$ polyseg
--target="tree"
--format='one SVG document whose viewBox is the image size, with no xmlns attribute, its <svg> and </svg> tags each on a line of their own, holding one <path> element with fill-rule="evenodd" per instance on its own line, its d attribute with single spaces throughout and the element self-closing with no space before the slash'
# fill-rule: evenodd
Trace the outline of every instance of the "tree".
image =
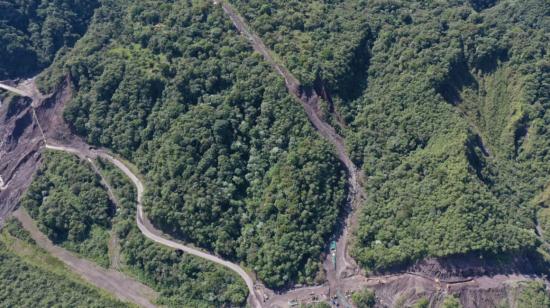
<svg viewBox="0 0 550 308">
<path fill-rule="evenodd" d="M 376 302 L 376 300 L 375 293 L 369 289 L 365 288 L 365 289 L 356 292 L 352 294 L 352 300 L 355 305 L 359 308 L 370 308 L 375 306 Z"/>
<path fill-rule="evenodd" d="M 457 298 L 451 295 L 446 297 L 442 305 L 442 308 L 461 308 L 462 306 Z"/>
</svg>

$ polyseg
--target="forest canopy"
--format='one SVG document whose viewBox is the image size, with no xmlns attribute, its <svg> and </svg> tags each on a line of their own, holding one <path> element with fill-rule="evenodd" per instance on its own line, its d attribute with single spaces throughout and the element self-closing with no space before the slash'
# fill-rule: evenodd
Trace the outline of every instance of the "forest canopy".
<svg viewBox="0 0 550 308">
<path fill-rule="evenodd" d="M 72 47 L 75 43 L 84 33 L 95 9 L 99 4 L 99 0 L 58 0 L 54 1 L 42 0 L 2 0 L 0 4 L 0 58 L 3 62 L 0 66 L 0 80 L 10 78 L 25 77 L 38 72 L 51 64 L 58 51 L 67 47 Z"/>
<path fill-rule="evenodd" d="M 313 90 L 322 94 L 321 115 L 345 138 L 348 152 L 364 174 L 367 199 L 360 207 L 352 255 L 366 271 L 382 271 L 411 264 L 428 257 L 518 255 L 538 252 L 550 231 L 549 197 L 550 177 L 550 70 L 549 54 L 550 3 L 538 0 L 463 0 L 437 1 L 369 0 L 272 0 L 228 1 L 239 11 L 281 62 L 300 79 L 305 94 Z M 74 90 L 63 115 L 71 130 L 92 145 L 108 148 L 135 164 L 147 184 L 144 206 L 154 225 L 171 235 L 243 265 L 273 289 L 323 281 L 321 263 L 347 201 L 346 175 L 331 146 L 314 131 L 302 107 L 287 93 L 284 82 L 235 29 L 220 7 L 207 0 L 179 0 L 25 1 L 0 1 L 0 58 L 0 78 L 22 77 L 48 67 L 38 78 L 42 92 L 49 93 L 66 79 Z M 95 176 L 80 174 L 84 167 L 66 158 L 50 170 L 47 163 L 23 203 L 51 238 L 66 245 L 80 243 L 72 249 L 104 259 L 104 236 L 115 218 Z M 159 272 L 151 273 L 148 263 L 167 270 L 184 266 L 168 251 L 160 251 L 147 263 L 156 248 L 124 223 L 120 235 L 127 237 L 128 260 L 136 272 L 147 273 L 148 281 L 162 288 Z M 221 303 L 242 301 L 240 286 L 229 278 Z M 191 260 L 192 265 L 171 278 L 192 277 L 205 265 Z M 94 249 L 81 244 L 92 237 Z M 192 300 L 203 301 L 204 289 Z M 168 295 L 172 305 L 183 304 Z M 69 167 L 78 171 L 73 174 L 64 174 Z"/>
<path fill-rule="evenodd" d="M 429 256 L 441 257 L 474 253 L 488 256 L 505 253 L 516 254 L 534 250 L 538 244 L 534 229 L 540 204 L 538 196 L 549 183 L 550 113 L 550 81 L 548 55 L 549 4 L 543 1 L 345 1 L 247 1 L 233 0 L 234 4 L 279 58 L 305 85 L 327 93 L 334 110 L 329 116 L 347 138 L 347 144 L 356 163 L 361 165 L 366 177 L 367 201 L 362 208 L 353 254 L 366 269 L 379 270 L 410 263 Z"/>
<path fill-rule="evenodd" d="M 154 224 L 165 232 L 236 261 L 241 261 L 271 287 L 283 287 L 298 283 L 313 283 L 320 273 L 322 253 L 333 233 L 347 195 L 345 174 L 330 146 L 315 133 L 301 107 L 287 93 L 283 82 L 237 32 L 220 7 L 208 1 L 181 1 L 171 2 L 150 0 L 137 2 L 111 1 L 98 8 L 88 31 L 71 52 L 55 63 L 40 78 L 43 88 L 47 90 L 54 87 L 56 81 L 69 74 L 75 89 L 74 97 L 65 110 L 64 117 L 74 131 L 85 138 L 91 144 L 112 149 L 137 165 L 145 176 L 148 184 L 143 206 Z"/>
</svg>

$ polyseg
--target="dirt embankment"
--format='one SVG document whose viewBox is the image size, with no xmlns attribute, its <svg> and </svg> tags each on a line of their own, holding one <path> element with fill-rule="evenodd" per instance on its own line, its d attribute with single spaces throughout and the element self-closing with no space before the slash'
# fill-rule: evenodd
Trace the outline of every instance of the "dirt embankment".
<svg viewBox="0 0 550 308">
<path fill-rule="evenodd" d="M 15 96 L 10 99 L 0 107 L 0 177 L 2 178 L 3 186 L 0 190 L 0 228 L 3 224 L 4 218 L 11 213 L 17 205 L 22 194 L 26 191 L 32 180 L 34 174 L 41 161 L 41 158 L 38 152 L 43 141 L 39 128 L 33 119 L 31 104 L 32 100 L 25 97 Z"/>
<path fill-rule="evenodd" d="M 21 196 L 31 183 L 33 175 L 39 167 L 41 162 L 41 152 L 48 141 L 55 138 L 69 144 L 74 144 L 75 149 L 74 153 L 84 159 L 89 151 L 89 147 L 71 133 L 69 127 L 63 122 L 62 113 L 65 106 L 72 94 L 70 80 L 67 79 L 51 96 L 44 97 L 37 91 L 33 82 L 25 83 L 23 87 L 17 86 L 18 92 L 27 97 L 17 97 L 2 107 L 0 115 L 0 130 L 4 141 L 0 146 L 2 157 L 0 161 L 2 179 L 8 179 L 4 184 L 5 188 L 0 193 L 0 201 L 3 218 L 7 216 L 17 205 Z M 21 221 L 25 229 L 30 232 L 38 245 L 63 262 L 72 270 L 92 284 L 113 294 L 122 300 L 129 301 L 143 307 L 156 307 L 150 302 L 159 295 L 148 287 L 117 271 L 104 269 L 87 260 L 82 259 L 60 247 L 53 245 L 45 235 L 41 233 L 24 209 L 19 209 L 13 215 Z M 116 204 L 116 198 L 106 181 L 102 177 L 102 183 L 107 189 L 111 198 Z M 93 168 L 98 171 L 91 160 Z"/>
</svg>

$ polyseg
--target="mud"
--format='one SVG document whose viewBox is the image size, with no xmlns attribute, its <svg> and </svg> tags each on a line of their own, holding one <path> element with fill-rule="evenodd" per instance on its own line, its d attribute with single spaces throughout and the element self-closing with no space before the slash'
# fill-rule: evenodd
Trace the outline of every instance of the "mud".
<svg viewBox="0 0 550 308">
<path fill-rule="evenodd" d="M 0 191 L 0 228 L 3 224 L 5 219 L 17 206 L 21 197 L 31 183 L 34 175 L 42 162 L 41 151 L 46 138 L 57 138 L 61 140 L 70 140 L 74 139 L 67 124 L 64 123 L 62 115 L 65 105 L 71 97 L 73 91 L 69 78 L 55 90 L 53 95 L 44 96 L 37 90 L 33 79 L 26 80 L 17 85 L 17 81 L 9 81 L 3 82 L 4 87 L 12 88 L 16 88 L 17 92 L 25 96 L 12 95 L 10 99 L 0 107 L 0 176 L 3 182 Z M 0 91 L 5 91 L 3 87 Z"/>
<path fill-rule="evenodd" d="M 2 226 L 5 218 L 17 205 L 22 194 L 26 191 L 32 180 L 34 174 L 41 161 L 39 150 L 43 141 L 38 126 L 34 123 L 30 106 L 30 99 L 22 97 L 14 97 L 11 102 L 4 104 L 0 108 L 0 175 L 3 180 L 4 189 L 0 190 L 0 227 Z"/>
</svg>

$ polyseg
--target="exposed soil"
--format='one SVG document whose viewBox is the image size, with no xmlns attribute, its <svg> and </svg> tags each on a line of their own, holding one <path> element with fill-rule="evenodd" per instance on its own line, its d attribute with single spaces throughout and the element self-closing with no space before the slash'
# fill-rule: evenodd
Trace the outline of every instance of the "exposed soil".
<svg viewBox="0 0 550 308">
<path fill-rule="evenodd" d="M 30 216 L 22 207 L 12 214 L 22 223 L 24 229 L 28 231 L 39 246 L 68 266 L 71 270 L 75 272 L 92 284 L 101 288 L 110 293 L 116 295 L 119 299 L 137 304 L 143 307 L 156 307 L 150 301 L 158 296 L 152 289 L 136 281 L 117 271 L 104 269 L 91 262 L 76 256 L 72 253 L 58 246 L 56 246 L 39 230 Z"/>
<path fill-rule="evenodd" d="M 478 307 L 495 306 L 510 298 L 508 290 L 517 290 L 509 285 L 522 281 L 528 281 L 536 278 L 536 272 L 529 259 L 519 258 L 500 263 L 463 256 L 455 258 L 424 260 L 405 270 L 392 275 L 368 278 L 362 273 L 354 260 L 349 256 L 348 247 L 350 235 L 357 224 L 357 209 L 366 199 L 363 187 L 363 175 L 350 159 L 345 146 L 345 139 L 337 133 L 335 129 L 323 120 L 319 105 L 321 97 L 330 100 L 330 95 L 321 87 L 321 94 L 317 92 L 319 87 L 305 90 L 300 83 L 285 66 L 277 62 L 263 42 L 249 27 L 241 16 L 226 1 L 213 1 L 220 5 L 238 30 L 285 81 L 286 88 L 302 105 L 310 121 L 320 135 L 335 147 L 337 156 L 348 172 L 350 192 L 348 206 L 344 211 L 344 217 L 335 236 L 337 240 L 336 265 L 332 262 L 330 254 L 327 250 L 324 266 L 327 282 L 321 286 L 300 288 L 280 294 L 264 289 L 264 293 L 270 297 L 264 304 L 265 306 L 286 307 L 291 299 L 305 303 L 331 299 L 336 295 L 342 305 L 347 306 L 349 301 L 345 294 L 367 287 L 376 289 L 380 307 L 394 307 L 399 301 L 406 305 L 411 304 L 422 296 L 428 298 L 432 306 L 441 303 L 447 293 L 458 294 L 464 307 Z M 478 141 L 485 155 L 490 157 L 490 153 L 480 136 Z M 478 130 L 474 127 L 476 134 Z"/>
<path fill-rule="evenodd" d="M 530 262 L 523 259 L 493 267 L 486 262 L 476 263 L 472 258 L 463 258 L 440 260 L 426 260 L 395 274 L 366 277 L 348 253 L 349 237 L 357 221 L 356 210 L 366 199 L 363 189 L 363 175 L 346 153 L 345 141 L 336 131 L 320 117 L 319 103 L 320 97 L 315 91 L 305 91 L 295 77 L 283 66 L 275 61 L 261 39 L 251 31 L 241 17 L 226 2 L 221 2 L 222 7 L 237 28 L 251 43 L 254 49 L 261 54 L 277 73 L 282 76 L 289 91 L 302 105 L 311 123 L 323 137 L 335 147 L 336 154 L 349 174 L 349 201 L 337 235 L 337 260 L 335 269 L 328 253 L 324 265 L 328 282 L 321 286 L 301 288 L 278 294 L 253 281 L 242 268 L 212 255 L 169 239 L 152 227 L 141 211 L 137 223 L 144 235 L 164 245 L 187 251 L 202 258 L 227 266 L 241 275 L 251 290 L 252 306 L 285 307 L 290 299 L 299 299 L 304 301 L 323 300 L 338 294 L 342 303 L 347 303 L 346 294 L 367 287 L 376 289 L 380 307 L 391 307 L 402 301 L 406 305 L 421 297 L 427 297 L 433 305 L 441 303 L 446 294 L 455 294 L 459 296 L 464 307 L 484 307 L 515 297 L 518 283 L 538 279 L 529 267 Z M 19 198 L 31 182 L 32 176 L 41 162 L 40 151 L 46 139 L 62 150 L 88 158 L 104 155 L 109 158 L 131 178 L 139 191 L 143 191 L 143 184 L 125 165 L 105 152 L 93 149 L 80 139 L 72 134 L 67 124 L 63 122 L 62 112 L 66 103 L 72 95 L 71 81 L 67 79 L 50 97 L 42 97 L 30 82 L 17 89 L 32 99 L 32 105 L 27 98 L 17 98 L 17 104 L 3 104 L 0 108 L 0 174 L 3 180 L 3 188 L 0 192 L 0 217 L 5 217 L 17 204 Z M 256 298 L 267 299 L 261 304 L 257 303 Z M 524 262 L 527 268 L 517 267 Z"/>
<path fill-rule="evenodd" d="M 19 106 L 11 117 L 6 116 L 7 105 L 1 111 L 5 113 L 0 119 L 6 125 L 0 125 L 0 130 L 6 141 L 0 147 L 2 158 L 0 162 L 2 178 L 9 179 L 3 184 L 8 187 L 0 191 L 0 207 L 2 219 L 6 218 L 17 205 L 21 196 L 31 183 L 33 175 L 42 162 L 41 152 L 49 138 L 58 138 L 77 147 L 82 147 L 82 151 L 77 150 L 70 152 L 84 159 L 91 157 L 86 155 L 90 148 L 78 138 L 73 136 L 68 127 L 62 120 L 62 112 L 65 104 L 70 98 L 72 94 L 69 79 L 51 96 L 47 97 L 41 96 L 34 86 L 34 82 L 27 83 L 22 87 L 17 87 L 18 91 L 28 97 L 16 98 L 24 103 L 16 102 Z M 131 302 L 143 307 L 155 307 L 150 301 L 158 296 L 152 289 L 117 271 L 104 269 L 89 261 L 80 258 L 60 247 L 53 245 L 47 237 L 41 233 L 24 209 L 20 209 L 13 214 L 30 233 L 39 246 L 63 262 L 72 270 L 81 276 L 90 283 L 115 295 L 122 300 Z M 102 183 L 107 190 L 112 201 L 116 204 L 116 198 L 107 182 L 102 176 Z M 93 168 L 101 176 L 93 161 L 89 160 Z M 112 258 L 118 263 L 116 251 Z"/>
<path fill-rule="evenodd" d="M 2 179 L 2 189 L 0 189 L 0 228 L 3 224 L 4 220 L 13 210 L 17 205 L 22 194 L 27 189 L 31 182 L 34 174 L 41 161 L 39 150 L 42 143 L 42 137 L 39 128 L 33 120 L 31 104 L 31 99 L 24 97 L 14 97 L 11 102 L 3 104 L 0 108 L 0 176 Z"/>
</svg>

